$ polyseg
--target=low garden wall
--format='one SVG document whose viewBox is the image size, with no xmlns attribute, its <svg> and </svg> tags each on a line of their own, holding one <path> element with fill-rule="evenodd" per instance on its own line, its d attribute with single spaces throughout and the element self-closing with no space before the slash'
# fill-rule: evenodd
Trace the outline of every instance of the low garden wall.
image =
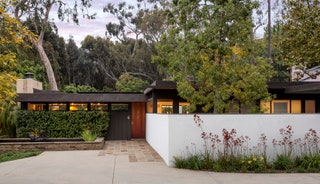
<svg viewBox="0 0 320 184">
<path fill-rule="evenodd" d="M 35 151 L 39 150 L 46 151 L 57 151 L 78 150 L 99 150 L 103 148 L 105 142 L 104 138 L 97 138 L 95 141 L 91 142 L 86 142 L 82 140 L 78 139 L 61 139 L 48 138 L 46 141 L 42 142 L 30 142 L 28 138 L 18 138 L 16 139 L 0 139 L 0 153 L 16 151 Z"/>
<path fill-rule="evenodd" d="M 244 141 L 242 146 L 248 152 L 252 152 L 260 146 L 260 150 L 255 151 L 263 152 L 262 144 L 265 144 L 266 154 L 267 159 L 271 159 L 282 150 L 280 146 L 276 147 L 288 138 L 291 140 L 300 140 L 302 144 L 306 135 L 311 129 L 320 132 L 320 114 L 265 114 L 217 115 L 199 114 L 201 120 L 200 127 L 194 120 L 194 115 L 187 115 L 147 114 L 146 127 L 146 140 L 159 154 L 168 166 L 173 166 L 173 157 L 178 156 L 186 156 L 193 153 L 200 153 L 204 151 L 204 139 L 202 139 L 202 132 L 212 133 L 211 135 L 217 135 L 221 141 L 224 139 L 222 129 L 230 133 L 233 128 L 235 130 L 232 135 L 237 139 Z M 207 148 L 212 146 L 210 140 L 207 138 L 208 143 Z M 220 143 L 220 149 L 223 149 L 223 143 Z M 215 145 L 215 149 L 219 149 L 219 145 Z"/>
</svg>

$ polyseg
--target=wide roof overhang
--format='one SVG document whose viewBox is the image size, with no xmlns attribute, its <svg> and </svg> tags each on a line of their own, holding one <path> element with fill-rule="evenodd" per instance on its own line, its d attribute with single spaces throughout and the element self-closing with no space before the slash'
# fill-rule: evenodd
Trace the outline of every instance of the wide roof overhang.
<svg viewBox="0 0 320 184">
<path fill-rule="evenodd" d="M 57 103 L 67 102 L 80 103 L 90 103 L 88 102 L 97 103 L 106 103 L 110 102 L 113 103 L 136 102 L 146 102 L 147 100 L 146 96 L 142 93 L 64 93 L 58 92 L 42 91 L 40 92 L 36 92 L 32 94 L 18 94 L 16 101 L 21 102 L 33 102 L 38 103 L 42 102 Z"/>
<path fill-rule="evenodd" d="M 269 82 L 268 85 L 268 89 L 271 90 L 279 90 L 283 91 L 284 94 L 320 94 L 320 82 Z"/>
</svg>

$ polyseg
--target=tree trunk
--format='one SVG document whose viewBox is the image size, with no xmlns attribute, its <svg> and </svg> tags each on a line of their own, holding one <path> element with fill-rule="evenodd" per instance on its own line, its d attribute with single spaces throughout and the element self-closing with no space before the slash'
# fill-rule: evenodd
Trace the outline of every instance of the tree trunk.
<svg viewBox="0 0 320 184">
<path fill-rule="evenodd" d="M 44 50 L 42 42 L 43 42 L 43 36 L 44 34 L 42 30 L 38 39 L 38 40 L 33 41 L 33 43 L 37 50 L 43 63 L 45 67 L 49 83 L 49 89 L 54 91 L 58 91 L 58 89 L 54 73 L 52 67 L 52 66 L 47 55 Z"/>
</svg>

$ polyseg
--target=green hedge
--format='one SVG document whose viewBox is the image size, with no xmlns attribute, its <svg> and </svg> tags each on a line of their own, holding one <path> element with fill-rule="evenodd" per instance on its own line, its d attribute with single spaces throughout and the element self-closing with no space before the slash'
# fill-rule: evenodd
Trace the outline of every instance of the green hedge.
<svg viewBox="0 0 320 184">
<path fill-rule="evenodd" d="M 46 137 L 57 138 L 72 138 L 81 137 L 81 134 L 84 130 L 89 129 L 91 130 L 99 136 L 106 136 L 106 131 L 109 125 L 109 113 L 100 111 L 77 111 L 73 112 L 69 111 L 18 111 L 16 124 L 17 130 L 17 137 L 27 137 L 33 131 L 37 130 L 37 131 L 45 133 Z"/>
</svg>

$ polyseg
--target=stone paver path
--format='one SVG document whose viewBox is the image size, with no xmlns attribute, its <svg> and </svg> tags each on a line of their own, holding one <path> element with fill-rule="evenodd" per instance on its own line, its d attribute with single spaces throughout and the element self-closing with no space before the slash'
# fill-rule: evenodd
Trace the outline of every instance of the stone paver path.
<svg viewBox="0 0 320 184">
<path fill-rule="evenodd" d="M 104 149 L 100 151 L 99 156 L 112 155 L 116 155 L 114 156 L 121 155 L 128 155 L 129 161 L 130 162 L 163 162 L 162 158 L 161 158 L 155 150 L 144 140 L 120 140 L 118 141 L 106 141 Z"/>
</svg>

